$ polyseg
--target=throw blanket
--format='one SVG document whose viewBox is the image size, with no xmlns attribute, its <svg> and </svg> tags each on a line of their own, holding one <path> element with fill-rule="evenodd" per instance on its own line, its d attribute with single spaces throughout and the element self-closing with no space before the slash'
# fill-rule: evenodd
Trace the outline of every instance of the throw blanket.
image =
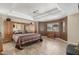
<svg viewBox="0 0 79 59">
<path fill-rule="evenodd" d="M 35 41 L 41 39 L 41 35 L 39 34 L 33 33 L 35 34 L 25 35 L 23 37 L 23 35 L 19 37 L 18 38 L 18 39 L 16 43 L 16 48 L 23 49 L 22 45 L 26 43 Z"/>
</svg>

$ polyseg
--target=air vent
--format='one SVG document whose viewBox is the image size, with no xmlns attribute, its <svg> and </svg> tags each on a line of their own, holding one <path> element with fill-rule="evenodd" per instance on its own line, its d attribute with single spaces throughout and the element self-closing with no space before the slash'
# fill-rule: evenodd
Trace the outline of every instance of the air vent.
<svg viewBox="0 0 79 59">
<path fill-rule="evenodd" d="M 38 13 L 39 11 L 40 10 L 37 10 L 33 11 L 33 13 Z"/>
</svg>

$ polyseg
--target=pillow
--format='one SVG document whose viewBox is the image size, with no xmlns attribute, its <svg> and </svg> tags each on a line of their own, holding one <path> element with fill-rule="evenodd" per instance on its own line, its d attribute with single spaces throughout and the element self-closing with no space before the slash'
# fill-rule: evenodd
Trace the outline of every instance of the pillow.
<svg viewBox="0 0 79 59">
<path fill-rule="evenodd" d="M 21 34 L 23 33 L 19 30 L 17 30 L 12 33 L 16 34 Z"/>
</svg>

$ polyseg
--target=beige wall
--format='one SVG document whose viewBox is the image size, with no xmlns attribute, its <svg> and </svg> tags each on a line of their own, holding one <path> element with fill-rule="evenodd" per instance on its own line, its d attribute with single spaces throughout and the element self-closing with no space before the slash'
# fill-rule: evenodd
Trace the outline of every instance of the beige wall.
<svg viewBox="0 0 79 59">
<path fill-rule="evenodd" d="M 1 36 L 3 39 L 4 35 L 4 18 L 2 17 L 0 17 L 0 28 Z"/>
<path fill-rule="evenodd" d="M 79 41 L 79 13 L 78 13 L 68 16 L 68 43 L 77 44 Z"/>
<path fill-rule="evenodd" d="M 2 35 L 2 39 L 4 36 L 4 21 L 5 21 L 7 17 L 5 16 L 0 16 L 0 31 Z M 11 21 L 18 22 L 26 23 L 30 23 L 34 21 L 32 21 L 23 19 L 14 18 L 11 18 Z"/>
<path fill-rule="evenodd" d="M 35 24 L 36 26 L 36 24 L 32 22 L 32 24 L 26 25 L 25 29 L 26 29 L 27 32 L 35 32 L 36 30 Z"/>
<path fill-rule="evenodd" d="M 40 34 L 45 35 L 47 31 L 47 27 L 45 22 L 39 22 L 38 27 L 38 31 Z"/>
</svg>

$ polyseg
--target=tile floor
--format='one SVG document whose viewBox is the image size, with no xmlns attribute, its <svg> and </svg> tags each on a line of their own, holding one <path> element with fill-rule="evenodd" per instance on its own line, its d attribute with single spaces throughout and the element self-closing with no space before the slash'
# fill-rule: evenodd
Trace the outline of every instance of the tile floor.
<svg viewBox="0 0 79 59">
<path fill-rule="evenodd" d="M 45 37 L 43 37 L 43 42 L 37 42 L 31 45 L 27 46 L 22 50 L 19 50 L 15 48 L 15 43 L 13 42 L 11 42 L 3 44 L 4 51 L 1 53 L 4 55 L 65 55 L 66 53 L 66 49 L 67 43 L 66 43 L 62 41 L 57 38 L 58 39 L 52 39 Z"/>
</svg>

